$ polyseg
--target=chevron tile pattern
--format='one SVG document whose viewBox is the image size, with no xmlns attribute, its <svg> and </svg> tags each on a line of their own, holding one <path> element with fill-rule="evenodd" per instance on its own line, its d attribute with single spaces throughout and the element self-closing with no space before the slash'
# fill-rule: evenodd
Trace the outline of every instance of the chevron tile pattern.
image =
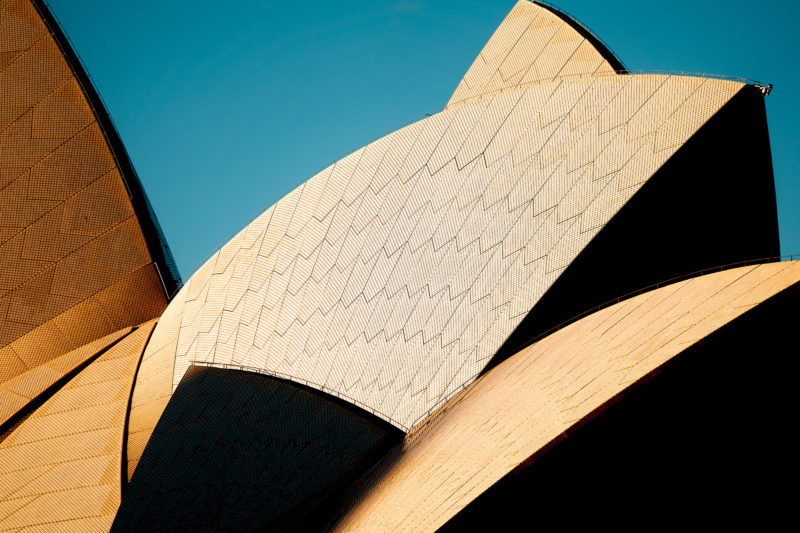
<svg viewBox="0 0 800 533">
<path fill-rule="evenodd" d="M 382 138 L 329 167 L 274 205 L 233 238 L 190 279 L 170 316 L 159 323 L 155 336 L 164 340 L 147 352 L 145 359 L 166 347 L 174 353 L 173 390 L 192 362 L 230 363 L 261 368 L 355 402 L 405 430 L 472 380 L 571 260 L 679 147 L 743 86 L 730 81 L 658 75 L 623 75 L 563 79 L 487 96 L 449 109 Z M 144 368 L 139 380 L 151 379 Z"/>
<path fill-rule="evenodd" d="M 123 440 L 131 390 L 140 358 L 156 321 L 142 325 L 90 364 L 28 417 L 0 443 L 0 531 L 108 531 L 120 504 L 123 473 Z"/>
<path fill-rule="evenodd" d="M 152 262 L 129 192 L 104 135 L 79 83 L 50 32 L 30 0 L 9 0 L 0 6 L 0 200 L 0 347 L 7 346 L 24 335 L 48 325 L 51 320 Z M 158 316 L 166 300 L 163 296 L 158 299 L 162 306 L 144 320 Z M 139 278 L 144 283 L 155 283 L 155 288 L 161 288 L 159 279 Z M 73 347 L 65 345 L 65 349 L 51 354 L 55 358 Z M 103 330 L 93 336 L 92 340 L 111 332 Z M 92 334 L 91 328 L 83 328 L 84 335 Z M 153 292 L 142 286 L 143 293 Z M 125 325 L 139 324 L 140 320 Z"/>
<path fill-rule="evenodd" d="M 447 106 L 495 91 L 523 86 L 532 83 L 571 76 L 587 76 L 614 73 L 614 68 L 595 47 L 565 20 L 549 9 L 526 0 L 520 0 L 503 21 L 459 83 Z"/>
<path fill-rule="evenodd" d="M 529 457 L 631 385 L 700 340 L 772 296 L 800 281 L 800 261 L 744 267 L 694 278 L 645 293 L 595 313 L 547 337 L 510 358 L 476 381 L 406 437 L 402 452 L 362 484 L 356 502 L 332 531 L 433 531 Z"/>
</svg>

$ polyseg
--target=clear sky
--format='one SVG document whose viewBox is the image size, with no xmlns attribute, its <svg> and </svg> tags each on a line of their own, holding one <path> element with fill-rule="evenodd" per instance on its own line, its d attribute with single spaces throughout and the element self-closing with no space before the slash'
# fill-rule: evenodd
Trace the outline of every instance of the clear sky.
<svg viewBox="0 0 800 533">
<path fill-rule="evenodd" d="M 199 0 L 48 0 L 106 103 L 153 205 L 184 279 L 242 226 L 292 188 L 349 151 L 409 121 L 441 109 L 480 50 L 516 0 L 436 0 L 304 1 L 238 0 L 230 2 Z M 686 71 L 742 76 L 775 85 L 767 103 L 779 213 L 782 254 L 800 253 L 800 33 L 800 1 L 702 0 L 643 1 L 639 0 L 559 0 L 555 4 L 578 19 L 606 42 L 629 69 Z"/>
</svg>

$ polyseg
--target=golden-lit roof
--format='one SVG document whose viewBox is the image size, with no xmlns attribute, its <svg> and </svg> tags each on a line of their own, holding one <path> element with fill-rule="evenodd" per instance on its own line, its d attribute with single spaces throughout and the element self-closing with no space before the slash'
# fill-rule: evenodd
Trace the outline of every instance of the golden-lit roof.
<svg viewBox="0 0 800 533">
<path fill-rule="evenodd" d="M 0 383 L 0 428 L 33 400 L 48 389 L 70 375 L 97 354 L 111 345 L 132 331 L 132 327 L 128 327 L 100 338 L 58 357 L 46 361 L 21 374 Z"/>
<path fill-rule="evenodd" d="M 118 342 L 79 373 L 19 424 L 0 444 L 0 530 L 20 530 L 37 526 L 53 531 L 108 531 L 120 504 L 124 472 L 123 459 L 126 416 L 135 375 L 145 345 L 152 331 L 155 320 L 141 326 Z"/>
<path fill-rule="evenodd" d="M 434 531 L 521 463 L 589 416 L 604 408 L 612 398 L 711 333 L 800 280 L 800 260 L 743 267 L 693 278 L 642 294 L 595 313 L 547 337 L 510 358 L 467 387 L 407 437 L 401 452 L 375 471 L 373 478 L 362 481 L 360 496 L 333 531 Z"/>
<path fill-rule="evenodd" d="M 2 382 L 31 370 L 36 366 L 111 333 L 158 316 L 167 304 L 167 295 L 154 262 L 143 227 L 154 226 L 149 212 L 137 204 L 138 182 L 130 169 L 121 164 L 122 148 L 113 148 L 98 100 L 87 95 L 89 88 L 75 57 L 69 58 L 58 32 L 30 0 L 8 0 L 0 5 L 0 189 L 0 357 Z M 30 355 L 30 346 L 35 346 L 35 355 Z"/>
</svg>

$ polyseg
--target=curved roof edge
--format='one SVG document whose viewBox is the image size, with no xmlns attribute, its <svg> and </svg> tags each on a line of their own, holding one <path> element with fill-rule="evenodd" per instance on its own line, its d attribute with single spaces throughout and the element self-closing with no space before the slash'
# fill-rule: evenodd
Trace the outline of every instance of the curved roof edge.
<svg viewBox="0 0 800 533">
<path fill-rule="evenodd" d="M 571 27 L 583 37 L 589 41 L 592 45 L 611 66 L 619 74 L 623 74 L 628 73 L 628 69 L 610 48 L 595 33 L 571 15 L 551 4 L 540 0 L 528 0 L 532 3 L 549 11 L 557 16 Z"/>
<path fill-rule="evenodd" d="M 181 277 L 165 237 L 143 187 L 113 122 L 80 59 L 73 49 L 68 38 L 57 19 L 50 10 L 45 0 L 31 0 L 31 4 L 35 7 L 51 34 L 78 82 L 95 116 L 121 174 L 123 180 L 128 190 L 134 211 L 139 215 L 139 221 L 148 249 L 160 275 L 168 300 L 170 300 L 182 285 Z"/>
<path fill-rule="evenodd" d="M 281 375 L 260 368 L 230 363 L 219 363 L 202 361 L 193 362 L 188 368 L 209 368 L 240 372 L 245 374 L 272 379 L 276 381 L 309 393 L 361 418 L 380 429 L 388 435 L 397 438 L 403 438 L 411 430 L 402 428 L 381 416 L 374 410 L 362 403 L 347 397 L 334 394 L 332 390 L 324 387 L 320 388 L 315 387 L 308 383 L 294 379 L 289 376 Z"/>
<path fill-rule="evenodd" d="M 583 24 L 548 3 L 531 0 L 518 0 L 483 47 L 458 84 L 448 102 L 447 106 L 500 89 L 522 86 L 535 81 L 556 79 L 571 76 L 586 76 L 627 74 L 628 70 L 606 44 Z"/>
<path fill-rule="evenodd" d="M 328 531 L 442 531 L 449 520 L 510 472 L 536 459 L 538 452 L 549 449 L 594 417 L 607 410 L 631 389 L 647 383 L 680 355 L 699 345 L 746 314 L 758 313 L 758 307 L 781 294 L 794 297 L 800 287 L 800 261 L 764 264 L 709 274 L 664 286 L 593 314 L 517 353 L 471 384 L 419 424 L 407 436 L 399 453 L 380 462 L 347 497 L 343 509 Z"/>
</svg>

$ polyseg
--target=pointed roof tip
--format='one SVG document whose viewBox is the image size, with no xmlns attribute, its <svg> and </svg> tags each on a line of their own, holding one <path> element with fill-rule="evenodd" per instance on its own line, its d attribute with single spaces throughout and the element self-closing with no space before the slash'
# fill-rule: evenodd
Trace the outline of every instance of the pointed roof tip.
<svg viewBox="0 0 800 533">
<path fill-rule="evenodd" d="M 575 17 L 569 13 L 548 2 L 540 0 L 526 0 L 536 5 L 549 11 L 561 19 L 568 24 L 577 32 L 592 44 L 592 45 L 611 66 L 617 74 L 622 74 L 627 73 L 628 69 L 619 58 L 603 40 L 589 28 Z"/>
<path fill-rule="evenodd" d="M 569 15 L 548 3 L 530 0 L 519 0 L 496 30 L 460 82 L 448 103 L 449 105 L 495 91 L 570 76 L 588 76 L 596 74 L 623 74 L 628 72 L 627 68 L 601 39 L 585 26 Z"/>
</svg>

